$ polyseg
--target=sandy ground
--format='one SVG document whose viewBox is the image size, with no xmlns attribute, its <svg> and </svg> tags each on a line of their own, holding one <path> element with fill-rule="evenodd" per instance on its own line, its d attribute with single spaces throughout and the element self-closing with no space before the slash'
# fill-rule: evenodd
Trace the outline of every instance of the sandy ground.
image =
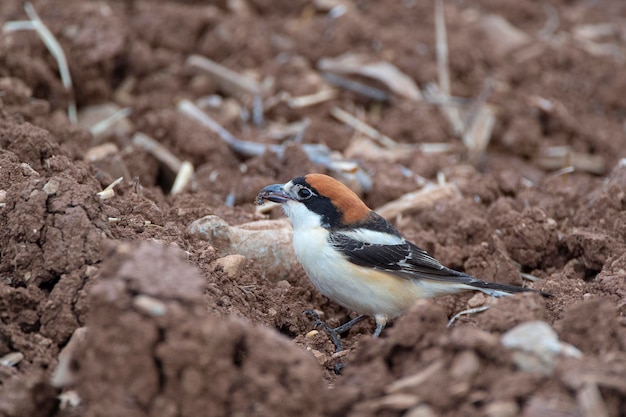
<svg viewBox="0 0 626 417">
<path fill-rule="evenodd" d="M 540 4 L 508 0 L 458 1 L 445 4 L 451 101 L 432 91 L 439 84 L 433 2 L 318 1 L 227 1 L 210 5 L 192 1 L 68 1 L 61 7 L 50 1 L 34 1 L 34 9 L 58 40 L 67 57 L 74 88 L 64 88 L 56 62 L 33 30 L 8 31 L 0 39 L 0 416 L 490 416 L 626 416 L 626 134 L 626 79 L 623 68 L 626 52 L 626 4 L 619 0 L 597 2 L 556 0 Z M 407 314 L 390 323 L 380 339 L 372 339 L 373 320 L 364 321 L 342 337 L 347 350 L 338 356 L 324 333 L 314 331 L 303 310 L 315 309 L 333 326 L 356 316 L 318 294 L 300 269 L 287 255 L 279 265 L 269 247 L 286 229 L 249 242 L 248 253 L 225 238 L 208 241 L 188 228 L 194 221 L 213 214 L 235 228 L 252 221 L 282 218 L 277 208 L 265 216 L 255 213 L 254 197 L 263 186 L 310 172 L 326 172 L 348 182 L 376 210 L 410 192 L 422 190 L 420 203 L 389 217 L 402 233 L 446 265 L 484 279 L 539 289 L 554 295 L 546 300 L 536 293 L 495 300 L 470 294 L 418 302 Z M 240 140 L 283 146 L 280 154 L 241 155 L 207 127 L 176 110 L 182 99 L 191 101 Z M 520 324 L 542 320 L 556 331 L 551 349 L 536 356 L 503 346 L 503 335 Z M 339 107 L 398 143 L 385 147 L 333 116 Z M 206 57 L 246 77 L 247 85 L 211 75 L 193 65 L 193 55 Z M 173 166 L 132 141 L 137 132 L 146 134 L 175 156 Z M 20 0 L 4 0 L 0 5 L 0 24 L 28 19 Z M 346 161 L 323 165 L 306 156 L 310 144 L 323 144 Z M 174 196 L 170 192 L 181 160 L 194 166 L 193 180 Z M 346 53 L 359 54 L 355 71 L 328 71 L 328 61 Z M 130 110 L 128 117 L 98 133 L 93 125 L 122 107 Z M 458 311 L 490 303 L 488 312 L 461 317 L 450 329 L 445 324 Z M 383 62 L 396 68 L 383 77 L 364 73 L 365 64 Z M 66 110 L 73 100 L 78 106 L 79 124 L 71 123 Z M 262 124 L 258 119 L 250 84 L 262 101 Z M 111 199 L 97 195 L 120 176 Z M 317 102 L 300 105 L 297 99 L 322 92 Z M 356 166 L 371 179 L 371 185 L 353 176 Z M 534 347 L 537 329 L 521 338 Z M 442 198 L 432 197 L 443 188 L 453 191 Z M 450 122 L 456 117 L 467 139 Z M 486 130 L 488 143 L 477 143 Z"/>
</svg>

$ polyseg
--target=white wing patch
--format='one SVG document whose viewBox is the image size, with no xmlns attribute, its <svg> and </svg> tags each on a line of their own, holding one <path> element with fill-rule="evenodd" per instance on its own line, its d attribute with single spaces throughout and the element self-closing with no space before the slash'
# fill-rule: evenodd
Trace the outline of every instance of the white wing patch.
<svg viewBox="0 0 626 417">
<path fill-rule="evenodd" d="M 407 242 L 401 237 L 386 233 L 363 228 L 359 228 L 348 231 L 339 231 L 335 232 L 355 241 L 361 242 L 374 245 L 401 245 Z"/>
</svg>

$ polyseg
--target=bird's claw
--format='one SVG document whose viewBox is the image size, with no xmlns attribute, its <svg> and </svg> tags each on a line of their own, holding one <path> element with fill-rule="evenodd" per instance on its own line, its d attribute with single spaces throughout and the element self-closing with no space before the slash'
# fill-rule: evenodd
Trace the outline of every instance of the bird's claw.
<svg viewBox="0 0 626 417">
<path fill-rule="evenodd" d="M 332 328 L 320 319 L 319 314 L 313 310 L 307 310 L 303 312 L 312 320 L 312 323 L 315 328 L 321 328 L 328 336 L 336 348 L 335 353 L 339 352 L 343 350 L 343 346 L 340 340 L 339 333 L 336 329 Z"/>
</svg>

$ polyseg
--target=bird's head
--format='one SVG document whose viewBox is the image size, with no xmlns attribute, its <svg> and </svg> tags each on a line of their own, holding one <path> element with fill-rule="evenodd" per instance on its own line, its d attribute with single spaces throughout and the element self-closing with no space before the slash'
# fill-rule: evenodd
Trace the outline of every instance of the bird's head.
<svg viewBox="0 0 626 417">
<path fill-rule="evenodd" d="M 360 223 L 366 220 L 371 211 L 359 197 L 345 185 L 331 177 L 321 174 L 308 174 L 308 175 L 295 178 L 284 184 L 278 184 L 270 185 L 262 189 L 256 200 L 258 204 L 263 204 L 264 200 L 280 203 L 295 229 L 300 228 L 323 226 L 328 229 L 339 228 Z"/>
</svg>

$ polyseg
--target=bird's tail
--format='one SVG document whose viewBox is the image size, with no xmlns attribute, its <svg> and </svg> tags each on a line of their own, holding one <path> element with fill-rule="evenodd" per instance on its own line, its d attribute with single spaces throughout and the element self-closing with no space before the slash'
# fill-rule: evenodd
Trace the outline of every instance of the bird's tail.
<svg viewBox="0 0 626 417">
<path fill-rule="evenodd" d="M 549 293 L 533 289 L 525 288 L 517 286 L 511 285 L 492 282 L 488 282 L 477 279 L 466 284 L 477 290 L 492 296 L 498 297 L 507 296 L 517 293 L 532 292 L 537 292 L 545 297 L 549 297 L 553 296 Z"/>
</svg>

